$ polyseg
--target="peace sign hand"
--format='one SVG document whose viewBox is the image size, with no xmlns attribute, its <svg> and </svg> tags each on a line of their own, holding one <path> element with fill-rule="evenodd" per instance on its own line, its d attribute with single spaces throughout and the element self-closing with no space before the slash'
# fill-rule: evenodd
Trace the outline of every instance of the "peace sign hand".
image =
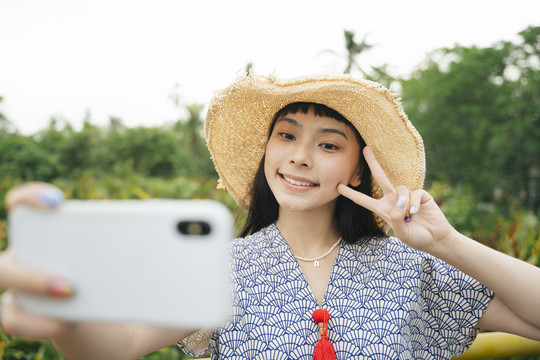
<svg viewBox="0 0 540 360">
<path fill-rule="evenodd" d="M 444 243 L 454 230 L 448 222 L 433 198 L 425 190 L 416 190 L 412 191 L 403 186 L 394 187 L 377 161 L 371 148 L 366 146 L 363 152 L 373 177 L 383 192 L 383 198 L 376 199 L 350 188 L 343 184 L 338 185 L 337 189 L 340 194 L 378 215 L 393 229 L 395 236 L 410 247 L 431 253 L 438 247 Z M 410 222 L 406 222 L 405 218 L 409 212 L 411 217 Z"/>
</svg>

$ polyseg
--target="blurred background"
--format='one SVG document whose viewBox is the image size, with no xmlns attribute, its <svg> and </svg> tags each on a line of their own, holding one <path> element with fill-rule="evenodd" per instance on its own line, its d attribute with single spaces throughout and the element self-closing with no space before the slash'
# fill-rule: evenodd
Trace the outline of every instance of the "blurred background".
<svg viewBox="0 0 540 360">
<path fill-rule="evenodd" d="M 496 249 L 540 266 L 540 4 L 537 0 L 491 1 L 402 1 L 366 2 L 347 0 L 321 1 L 134 1 L 0 0 L 0 198 L 12 187 L 31 180 L 51 182 L 64 190 L 67 198 L 212 198 L 223 202 L 237 213 L 236 205 L 224 191 L 215 189 L 217 177 L 206 149 L 202 131 L 206 107 L 214 91 L 230 84 L 235 78 L 248 72 L 288 77 L 320 73 L 348 73 L 384 84 L 400 95 L 407 114 L 424 139 L 427 157 L 427 187 L 456 229 Z M 11 338 L 0 332 L 0 359 L 62 359 L 48 343 Z M 148 355 L 147 359 L 186 359 L 173 347 Z M 5 209 L 0 206 L 0 250 L 7 246 Z M 238 212 L 239 224 L 245 214 Z"/>
</svg>

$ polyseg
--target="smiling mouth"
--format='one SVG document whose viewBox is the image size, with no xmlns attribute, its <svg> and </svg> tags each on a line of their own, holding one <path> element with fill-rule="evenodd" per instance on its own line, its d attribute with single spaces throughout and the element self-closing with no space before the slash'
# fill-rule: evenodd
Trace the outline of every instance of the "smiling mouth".
<svg viewBox="0 0 540 360">
<path fill-rule="evenodd" d="M 293 185 L 302 186 L 315 187 L 319 185 L 315 183 L 301 181 L 295 180 L 284 175 L 280 174 L 280 175 L 284 180 Z"/>
</svg>

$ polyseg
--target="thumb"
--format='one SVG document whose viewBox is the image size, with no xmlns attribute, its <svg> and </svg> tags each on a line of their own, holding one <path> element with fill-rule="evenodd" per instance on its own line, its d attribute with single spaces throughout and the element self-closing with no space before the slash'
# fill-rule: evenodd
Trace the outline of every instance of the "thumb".
<svg viewBox="0 0 540 360">
<path fill-rule="evenodd" d="M 49 184 L 38 182 L 29 182 L 12 189 L 6 194 L 5 203 L 5 208 L 9 211 L 18 205 L 28 205 L 38 209 L 52 209 L 61 203 L 64 199 L 64 195 L 61 190 Z"/>
</svg>

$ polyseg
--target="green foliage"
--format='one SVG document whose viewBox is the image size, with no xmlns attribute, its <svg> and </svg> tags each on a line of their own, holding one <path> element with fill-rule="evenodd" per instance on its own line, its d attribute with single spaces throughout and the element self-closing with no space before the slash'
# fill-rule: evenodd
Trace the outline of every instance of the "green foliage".
<svg viewBox="0 0 540 360">
<path fill-rule="evenodd" d="M 0 178 L 11 176 L 24 179 L 37 179 L 45 181 L 49 181 L 53 179 L 57 176 L 60 164 L 56 156 L 50 153 L 44 152 L 42 147 L 32 138 L 19 135 L 13 135 L 8 137 L 0 143 Z"/>
<path fill-rule="evenodd" d="M 424 139 L 427 154 L 428 184 L 436 180 L 446 181 L 453 185 L 466 184 L 471 187 L 479 200 L 485 202 L 497 202 L 507 205 L 517 200 L 526 208 L 535 212 L 540 209 L 540 169 L 537 162 L 540 157 L 540 27 L 531 27 L 520 33 L 522 39 L 521 43 L 500 42 L 491 47 L 485 48 L 457 46 L 451 49 L 440 49 L 431 54 L 422 68 L 413 73 L 410 79 L 401 82 L 406 111 Z"/>
<path fill-rule="evenodd" d="M 202 119 L 200 115 L 203 106 L 191 105 L 187 107 L 189 115 L 187 119 L 181 119 L 171 126 L 123 128 L 119 124 L 108 129 L 100 128 L 87 121 L 80 131 L 75 131 L 69 124 L 58 130 L 57 121 L 53 120 L 49 128 L 33 136 L 23 136 L 15 133 L 8 136 L 0 144 L 0 178 L 9 177 L 21 179 L 25 181 L 50 181 L 60 178 L 74 178 L 86 173 L 94 175 L 111 174 L 122 177 L 138 174 L 144 176 L 168 178 L 179 176 L 199 176 L 205 178 L 213 178 L 217 177 L 202 135 Z"/>
<path fill-rule="evenodd" d="M 0 331 L 0 359 L 11 360 L 21 359 L 22 360 L 64 360 L 63 356 L 60 356 L 49 342 L 42 342 L 32 341 L 20 338 L 11 338 L 7 336 Z"/>
<path fill-rule="evenodd" d="M 434 182 L 428 192 L 432 195 L 451 224 L 460 232 L 495 249 L 540 267 L 540 219 L 533 213 L 523 208 L 519 203 L 515 202 L 506 207 L 485 203 L 478 202 L 472 188 L 464 186 L 453 187 L 444 182 Z"/>
<path fill-rule="evenodd" d="M 6 118 L 4 114 L 0 111 L 0 141 L 4 141 L 7 137 L 17 132 L 16 131 L 16 130 L 12 123 Z M 4 97 L 0 96 L 0 105 L 3 101 L 3 98 Z"/>
</svg>

